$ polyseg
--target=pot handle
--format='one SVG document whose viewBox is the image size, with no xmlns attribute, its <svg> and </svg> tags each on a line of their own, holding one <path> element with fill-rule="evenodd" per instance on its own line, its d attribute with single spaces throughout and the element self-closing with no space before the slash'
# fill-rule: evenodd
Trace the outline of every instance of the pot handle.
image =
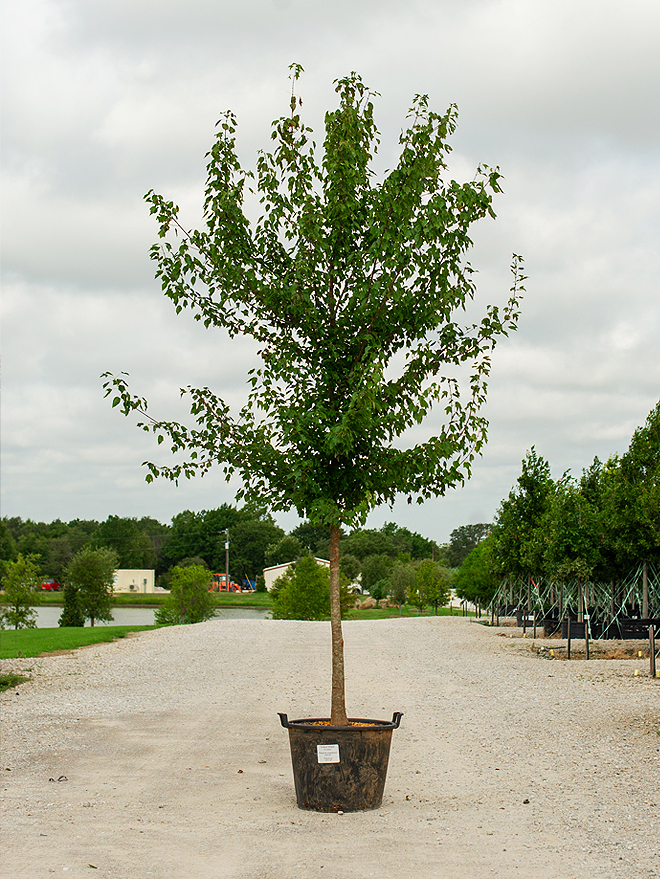
<svg viewBox="0 0 660 879">
<path fill-rule="evenodd" d="M 285 713 L 278 712 L 281 721 L 281 725 L 285 728 L 289 728 L 290 726 L 287 714 Z"/>
</svg>

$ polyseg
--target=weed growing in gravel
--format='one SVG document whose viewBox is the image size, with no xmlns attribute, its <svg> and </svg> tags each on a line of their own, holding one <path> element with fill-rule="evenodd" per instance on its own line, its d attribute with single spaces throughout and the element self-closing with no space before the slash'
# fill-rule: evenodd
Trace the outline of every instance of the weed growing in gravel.
<svg viewBox="0 0 660 879">
<path fill-rule="evenodd" d="M 22 675 L 9 673 L 0 674 L 0 692 L 3 692 L 20 684 L 29 680 L 29 678 Z"/>
</svg>

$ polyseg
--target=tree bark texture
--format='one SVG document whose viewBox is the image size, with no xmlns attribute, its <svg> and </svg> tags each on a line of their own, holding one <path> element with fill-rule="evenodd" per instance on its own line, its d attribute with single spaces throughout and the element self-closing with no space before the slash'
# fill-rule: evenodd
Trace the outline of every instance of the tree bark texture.
<svg viewBox="0 0 660 879">
<path fill-rule="evenodd" d="M 332 662 L 331 725 L 347 726 L 348 722 L 345 701 L 344 641 L 342 632 L 340 592 L 339 548 L 340 530 L 339 526 L 332 526 L 330 537 L 330 586 L 331 608 Z"/>
</svg>

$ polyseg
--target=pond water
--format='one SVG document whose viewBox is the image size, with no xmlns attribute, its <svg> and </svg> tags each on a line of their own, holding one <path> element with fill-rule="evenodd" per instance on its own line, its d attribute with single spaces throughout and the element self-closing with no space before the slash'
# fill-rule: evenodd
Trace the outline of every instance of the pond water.
<svg viewBox="0 0 660 879">
<path fill-rule="evenodd" d="M 154 625 L 154 615 L 156 608 L 126 607 L 117 607 L 112 610 L 114 621 L 110 623 L 97 622 L 96 625 Z M 251 608 L 220 608 L 216 614 L 216 619 L 266 619 L 271 617 L 269 609 Z M 37 627 L 42 628 L 57 627 L 63 608 L 55 606 L 43 606 L 37 608 Z M 85 625 L 90 625 L 88 620 Z"/>
</svg>

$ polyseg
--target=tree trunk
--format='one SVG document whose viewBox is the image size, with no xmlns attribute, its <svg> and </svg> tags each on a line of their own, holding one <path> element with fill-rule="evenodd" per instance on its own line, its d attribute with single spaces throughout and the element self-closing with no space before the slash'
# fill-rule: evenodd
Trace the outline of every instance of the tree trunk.
<svg viewBox="0 0 660 879">
<path fill-rule="evenodd" d="M 584 584 L 578 582 L 577 607 L 577 621 L 581 623 L 584 621 Z"/>
<path fill-rule="evenodd" d="M 338 726 L 347 726 L 348 722 L 345 701 L 344 643 L 342 632 L 340 594 L 339 545 L 340 529 L 337 525 L 330 528 L 330 586 L 331 608 L 332 662 L 331 724 Z"/>
</svg>

